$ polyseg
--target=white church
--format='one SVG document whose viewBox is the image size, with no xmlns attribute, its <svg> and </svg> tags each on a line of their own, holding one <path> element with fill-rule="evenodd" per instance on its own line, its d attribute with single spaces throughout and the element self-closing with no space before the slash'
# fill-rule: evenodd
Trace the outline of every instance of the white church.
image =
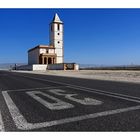
<svg viewBox="0 0 140 140">
<path fill-rule="evenodd" d="M 34 64 L 51 64 L 62 63 L 64 62 L 63 45 L 63 22 L 62 22 L 57 14 L 55 14 L 55 15 L 51 23 L 50 22 L 50 27 L 49 32 L 50 30 L 50 36 L 49 41 L 50 39 L 50 43 L 47 47 L 47 45 L 39 45 L 33 48 L 28 51 L 28 63 L 29 65 Z"/>
<path fill-rule="evenodd" d="M 77 70 L 79 69 L 79 65 L 74 63 L 64 63 L 64 49 L 63 40 L 64 28 L 63 23 L 60 19 L 57 13 L 54 16 L 52 21 L 49 26 L 49 45 L 39 45 L 35 47 L 28 50 L 28 65 L 24 66 L 24 69 L 22 66 L 17 69 L 21 69 L 36 70 L 48 70 L 46 69 L 54 70 Z"/>
</svg>

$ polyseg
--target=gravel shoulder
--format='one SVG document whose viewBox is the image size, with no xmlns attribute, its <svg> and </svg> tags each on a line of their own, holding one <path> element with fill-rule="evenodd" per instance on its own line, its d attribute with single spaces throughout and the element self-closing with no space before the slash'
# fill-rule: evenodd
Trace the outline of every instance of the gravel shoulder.
<svg viewBox="0 0 140 140">
<path fill-rule="evenodd" d="M 111 81 L 131 82 L 132 83 L 140 83 L 140 71 L 124 70 L 85 70 L 73 71 L 69 71 L 53 70 L 48 70 L 46 71 L 17 71 L 15 72 L 29 73 L 38 74 L 49 75 L 62 76 L 69 77 L 73 77 L 89 79 L 108 80 Z"/>
</svg>

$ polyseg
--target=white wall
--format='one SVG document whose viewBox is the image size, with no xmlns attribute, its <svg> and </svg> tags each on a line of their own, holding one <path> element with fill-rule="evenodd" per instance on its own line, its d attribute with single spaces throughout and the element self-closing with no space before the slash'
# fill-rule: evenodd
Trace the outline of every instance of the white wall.
<svg viewBox="0 0 140 140">
<path fill-rule="evenodd" d="M 49 53 L 55 53 L 55 50 L 53 49 L 49 49 Z"/>
<path fill-rule="evenodd" d="M 61 49 L 55 49 L 55 54 L 56 52 L 57 56 L 61 56 L 62 58 L 63 54 L 63 50 Z"/>
<path fill-rule="evenodd" d="M 36 65 L 34 64 L 32 69 L 33 71 L 40 70 L 46 71 L 48 66 L 48 65 L 39 64 L 41 65 L 37 64 Z"/>
<path fill-rule="evenodd" d="M 63 63 L 63 58 L 61 57 L 57 57 L 56 59 L 56 63 Z"/>
<path fill-rule="evenodd" d="M 39 64 L 39 49 L 35 49 L 29 52 L 28 53 L 28 63 L 29 65 L 34 64 Z"/>
<path fill-rule="evenodd" d="M 63 40 L 63 32 L 57 31 L 55 31 L 54 34 L 53 39 L 59 40 Z"/>
<path fill-rule="evenodd" d="M 48 66 L 49 65 L 36 64 L 32 65 L 25 65 L 19 66 L 18 65 L 17 70 L 28 70 L 35 71 L 39 70 L 46 71 Z"/>
<path fill-rule="evenodd" d="M 74 64 L 75 70 L 79 70 L 79 64 Z"/>
<path fill-rule="evenodd" d="M 54 40 L 55 49 L 56 48 L 61 48 L 62 50 L 63 46 L 63 41 L 61 40 Z M 58 42 L 59 42 L 59 43 L 58 44 Z"/>
<path fill-rule="evenodd" d="M 39 48 L 39 53 L 42 54 L 42 53 L 46 53 L 46 49 L 45 48 L 41 48 L 40 50 Z"/>
</svg>

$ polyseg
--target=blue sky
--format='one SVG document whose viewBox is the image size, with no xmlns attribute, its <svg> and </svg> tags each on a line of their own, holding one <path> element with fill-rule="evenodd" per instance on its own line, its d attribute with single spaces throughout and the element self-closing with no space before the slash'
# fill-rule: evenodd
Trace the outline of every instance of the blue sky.
<svg viewBox="0 0 140 140">
<path fill-rule="evenodd" d="M 49 44 L 49 25 L 56 11 L 64 23 L 64 58 L 65 62 L 76 62 L 82 64 L 110 65 L 121 65 L 136 64 L 140 64 L 140 9 L 0 9 L 0 63 L 27 63 L 27 50 L 40 44 Z"/>
</svg>

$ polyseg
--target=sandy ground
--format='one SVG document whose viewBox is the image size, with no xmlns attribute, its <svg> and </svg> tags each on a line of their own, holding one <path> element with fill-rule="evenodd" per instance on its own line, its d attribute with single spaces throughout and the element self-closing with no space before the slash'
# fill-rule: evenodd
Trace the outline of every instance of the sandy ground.
<svg viewBox="0 0 140 140">
<path fill-rule="evenodd" d="M 116 81 L 131 82 L 136 83 L 140 83 L 140 71 L 134 71 L 130 70 L 132 71 L 120 70 L 88 70 L 72 71 L 62 71 L 52 70 L 49 70 L 45 71 L 19 71 L 17 72 L 32 73 L 37 74 L 54 75 L 59 76 L 74 77 L 81 78 L 92 79 L 107 80 Z"/>
</svg>

